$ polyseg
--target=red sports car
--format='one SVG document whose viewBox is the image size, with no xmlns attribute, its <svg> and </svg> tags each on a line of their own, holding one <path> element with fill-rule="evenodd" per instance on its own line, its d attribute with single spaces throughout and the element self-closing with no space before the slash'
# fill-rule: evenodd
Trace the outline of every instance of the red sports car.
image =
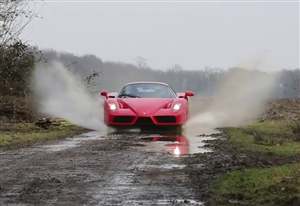
<svg viewBox="0 0 300 206">
<path fill-rule="evenodd" d="M 119 94 L 115 93 L 109 93 L 106 91 L 102 91 L 101 95 L 105 97 L 104 106 L 104 121 L 108 126 L 117 127 L 126 127 L 131 126 L 135 127 L 156 126 L 165 126 L 180 127 L 187 121 L 188 115 L 188 97 L 193 96 L 193 92 L 189 91 L 182 93 L 175 93 L 167 84 L 158 82 L 134 82 L 125 85 L 121 90 Z"/>
</svg>

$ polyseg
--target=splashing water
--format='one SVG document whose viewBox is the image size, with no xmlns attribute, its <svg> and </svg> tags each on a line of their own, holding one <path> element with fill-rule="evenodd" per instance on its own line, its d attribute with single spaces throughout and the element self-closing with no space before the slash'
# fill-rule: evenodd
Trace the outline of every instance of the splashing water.
<svg viewBox="0 0 300 206">
<path fill-rule="evenodd" d="M 232 69 L 219 84 L 219 89 L 216 96 L 212 98 L 212 100 L 206 110 L 190 119 L 187 125 L 187 130 L 193 130 L 200 127 L 213 128 L 227 126 L 236 126 L 243 125 L 258 117 L 264 109 L 267 102 L 272 96 L 276 80 L 275 75 L 268 73 L 260 72 L 256 70 L 252 70 L 246 68 L 246 69 Z"/>
<path fill-rule="evenodd" d="M 38 64 L 35 69 L 32 80 L 32 87 L 38 103 L 38 108 L 40 112 L 47 114 L 53 117 L 63 118 L 77 125 L 90 129 L 97 130 L 101 130 L 104 126 L 101 119 L 103 114 L 101 114 L 102 108 L 100 98 L 92 97 L 86 89 L 80 80 L 79 80 L 60 63 L 56 62 L 45 64 Z"/>
</svg>

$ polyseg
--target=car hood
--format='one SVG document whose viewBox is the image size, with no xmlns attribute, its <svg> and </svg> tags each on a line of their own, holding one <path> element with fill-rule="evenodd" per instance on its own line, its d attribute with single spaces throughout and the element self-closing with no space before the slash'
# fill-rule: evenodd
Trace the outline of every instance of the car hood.
<svg viewBox="0 0 300 206">
<path fill-rule="evenodd" d="M 124 104 L 140 116 L 149 115 L 151 115 L 155 113 L 159 110 L 163 108 L 167 108 L 167 105 L 169 105 L 173 103 L 174 99 L 170 98 L 121 98 L 117 100 L 119 103 Z"/>
</svg>

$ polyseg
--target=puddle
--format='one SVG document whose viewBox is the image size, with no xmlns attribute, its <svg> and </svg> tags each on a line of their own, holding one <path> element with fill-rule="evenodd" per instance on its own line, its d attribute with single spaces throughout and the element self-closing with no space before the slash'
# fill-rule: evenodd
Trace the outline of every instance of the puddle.
<svg viewBox="0 0 300 206">
<path fill-rule="evenodd" d="M 183 164 L 163 164 L 161 165 L 139 165 L 135 166 L 135 168 L 143 170 L 161 169 L 168 170 L 179 169 L 183 169 L 187 166 Z"/>
<path fill-rule="evenodd" d="M 214 140 L 217 132 L 214 130 L 209 131 L 201 132 L 197 133 L 199 134 L 179 135 L 156 134 L 147 136 L 140 137 L 141 141 L 146 143 L 145 151 L 150 151 L 159 152 L 164 151 L 177 157 L 191 154 L 200 153 L 212 152 L 212 150 L 206 147 L 206 140 Z"/>
<path fill-rule="evenodd" d="M 82 142 L 92 140 L 99 140 L 104 139 L 103 134 L 99 134 L 101 133 L 95 131 L 86 133 L 70 138 L 66 138 L 65 140 L 61 141 L 60 141 L 56 144 L 43 145 L 38 147 L 38 149 L 42 149 L 47 151 L 50 152 L 56 152 L 61 151 L 79 146 Z"/>
<path fill-rule="evenodd" d="M 155 134 L 152 130 L 146 131 L 142 131 L 138 129 L 129 129 L 116 132 L 109 133 L 108 136 L 111 139 L 116 139 L 116 141 L 119 139 L 125 139 L 130 140 L 131 137 L 133 141 L 137 141 L 141 142 L 146 146 L 142 149 L 147 152 L 165 152 L 171 154 L 176 157 L 193 154 L 200 153 L 212 152 L 213 151 L 209 148 L 205 146 L 207 145 L 206 141 L 217 139 L 216 138 L 220 132 L 214 129 L 208 128 L 192 129 L 189 127 L 184 129 L 184 134 L 175 134 L 171 131 L 161 131 Z"/>
<path fill-rule="evenodd" d="M 190 199 L 176 199 L 172 200 L 164 199 L 160 199 L 156 200 L 133 200 L 124 202 L 125 205 L 175 205 L 173 206 L 179 205 L 184 206 L 184 205 L 188 206 L 197 205 L 204 205 L 203 202 L 198 201 Z"/>
<path fill-rule="evenodd" d="M 129 137 L 132 136 L 133 138 L 139 136 L 137 141 L 145 143 L 145 147 L 142 149 L 149 152 L 165 152 L 171 154 L 176 157 L 198 153 L 212 152 L 208 147 L 207 149 L 205 141 L 215 139 L 216 133 L 219 133 L 214 130 L 203 130 L 195 134 L 165 134 L 167 133 L 159 134 L 142 134 L 138 131 L 133 131 L 126 131 L 126 133 L 117 133 L 109 134 L 108 138 L 117 140 L 120 139 L 124 139 L 124 134 Z M 86 141 L 93 140 L 101 140 L 105 139 L 105 134 L 94 131 L 86 133 L 70 138 L 66 139 L 57 143 L 39 146 L 38 145 L 35 149 L 51 152 L 56 152 L 80 146 L 81 143 Z"/>
</svg>

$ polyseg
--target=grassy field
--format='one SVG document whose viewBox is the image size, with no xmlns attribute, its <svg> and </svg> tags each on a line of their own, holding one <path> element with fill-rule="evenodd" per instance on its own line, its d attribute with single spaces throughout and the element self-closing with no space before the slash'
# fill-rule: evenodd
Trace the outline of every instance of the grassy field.
<svg viewBox="0 0 300 206">
<path fill-rule="evenodd" d="M 295 123 L 288 123 L 284 121 L 267 121 L 265 122 L 257 123 L 241 128 L 226 128 L 225 131 L 226 135 L 228 136 L 229 142 L 236 146 L 240 150 L 246 150 L 254 152 L 263 152 L 272 154 L 277 155 L 283 155 L 287 156 L 296 155 L 300 154 L 300 126 Z"/>
<path fill-rule="evenodd" d="M 84 129 L 73 125 L 67 122 L 62 121 L 57 124 L 46 129 L 41 128 L 32 123 L 22 123 L 2 125 L 0 131 L 0 148 L 5 149 L 9 149 L 27 146 L 31 145 L 35 143 L 38 143 L 46 141 L 58 139 L 74 135 L 85 131 Z"/>
<path fill-rule="evenodd" d="M 228 205 L 279 206 L 287 206 L 300 205 L 300 162 L 292 164 L 287 163 L 279 165 L 244 169 L 230 172 L 218 178 L 211 187 L 212 198 L 209 205 Z M 300 128 L 298 123 L 282 121 L 266 121 L 257 123 L 241 128 L 227 128 L 224 130 L 228 140 L 238 152 L 248 153 L 260 155 L 264 154 L 271 154 L 274 158 L 279 157 L 291 158 L 300 156 Z"/>
<path fill-rule="evenodd" d="M 298 205 L 300 196 L 300 164 L 286 164 L 288 165 L 277 166 L 266 168 L 254 168 L 231 172 L 219 178 L 213 188 L 214 194 L 212 204 L 215 205 L 233 205 L 276 206 Z"/>
</svg>

